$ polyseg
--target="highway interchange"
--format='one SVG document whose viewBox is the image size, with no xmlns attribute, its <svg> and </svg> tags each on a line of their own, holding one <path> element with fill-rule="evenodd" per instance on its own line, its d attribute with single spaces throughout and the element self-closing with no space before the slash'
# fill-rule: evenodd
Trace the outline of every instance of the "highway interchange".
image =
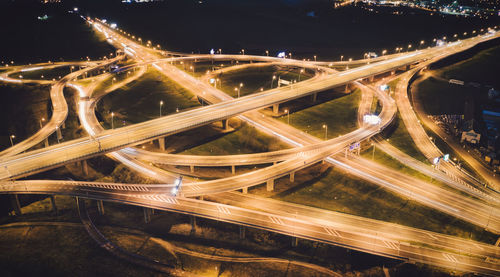
<svg viewBox="0 0 500 277">
<path fill-rule="evenodd" d="M 122 50 L 136 63 L 119 70 L 141 69 L 123 83 L 139 78 L 149 64 L 211 105 L 112 130 L 106 130 L 99 124 L 94 112 L 95 105 L 103 95 L 94 95 L 93 90 L 99 81 L 105 80 L 110 74 L 105 74 L 91 86 L 81 87 L 74 80 L 86 72 L 103 68 L 120 60 L 123 56 L 98 63 L 85 63 L 86 68 L 76 71 L 54 83 L 50 92 L 54 108 L 53 117 L 40 131 L 25 141 L 0 153 L 0 193 L 22 193 L 61 194 L 124 203 L 204 217 L 336 245 L 383 256 L 435 265 L 456 270 L 498 276 L 500 250 L 495 246 L 394 224 L 272 200 L 234 191 L 265 183 L 271 191 L 275 179 L 289 175 L 292 181 L 295 172 L 319 162 L 325 161 L 401 195 L 484 228 L 496 234 L 500 233 L 500 216 L 497 192 L 483 186 L 482 182 L 451 166 L 443 165 L 443 171 L 435 170 L 394 149 L 386 142 L 377 142 L 378 147 L 412 167 L 472 196 L 468 197 L 409 176 L 360 157 L 344 157 L 344 150 L 353 144 L 373 137 L 391 123 L 398 109 L 413 139 L 424 155 L 430 159 L 442 154 L 429 140 L 405 96 L 409 79 L 428 63 L 469 48 L 481 42 L 498 37 L 499 33 L 493 32 L 441 46 L 367 60 L 351 62 L 362 66 L 340 72 L 324 66 L 351 64 L 347 62 L 312 62 L 261 56 L 237 55 L 181 55 L 165 58 L 169 53 L 142 46 L 99 21 L 88 20 L 117 48 Z M 377 125 L 360 123 L 359 129 L 339 137 L 323 141 L 256 111 L 271 106 L 277 111 L 280 103 L 352 83 L 361 88 L 363 93 L 358 119 L 375 96 L 382 102 L 381 123 Z M 273 152 L 219 157 L 176 155 L 145 151 L 133 146 L 231 117 L 236 117 L 290 144 L 293 148 Z M 261 63 L 304 67 L 317 72 L 308 80 L 234 99 L 209 84 L 208 80 L 219 73 L 234 70 L 230 67 L 212 72 L 198 79 L 175 67 L 171 62 L 226 60 L 255 61 L 239 68 L 257 66 Z M 13 181 L 18 178 L 103 154 L 123 163 L 128 167 L 161 183 L 157 185 L 104 183 L 48 180 L 31 180 Z M 267 167 L 226 178 L 200 182 L 185 177 L 180 193 L 172 193 L 177 175 L 158 168 L 154 164 L 193 166 L 230 166 L 234 171 L 237 165 L 271 164 Z M 68 112 L 63 93 L 64 86 L 71 86 L 80 92 L 79 118 L 89 137 L 72 140 L 40 149 L 21 153 L 42 142 L 62 125 Z M 365 85 L 359 81 L 407 67 L 415 67 L 399 76 L 400 80 L 394 99 L 378 89 L 378 85 Z M 1 81 L 21 82 L 10 77 L 16 69 L 1 75 Z M 494 188 L 499 180 L 481 176 Z M 194 199 L 202 195 L 212 201 Z M 47 65 L 37 65 L 30 68 L 39 68 Z"/>
</svg>

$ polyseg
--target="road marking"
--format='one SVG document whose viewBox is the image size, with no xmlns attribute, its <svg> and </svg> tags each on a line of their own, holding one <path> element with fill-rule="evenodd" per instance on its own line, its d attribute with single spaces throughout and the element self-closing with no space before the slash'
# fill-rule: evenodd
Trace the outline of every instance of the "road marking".
<svg viewBox="0 0 500 277">
<path fill-rule="evenodd" d="M 187 187 L 191 187 L 193 190 L 197 191 L 201 189 L 198 185 L 192 185 Z"/>
<path fill-rule="evenodd" d="M 217 207 L 219 211 L 220 212 L 226 214 L 231 215 L 231 214 L 230 210 L 226 207 L 222 206 L 217 206 Z"/>
<path fill-rule="evenodd" d="M 400 249 L 399 243 L 390 241 L 387 241 L 383 240 L 383 242 L 387 247 L 392 249 L 397 250 L 399 251 Z"/>
<path fill-rule="evenodd" d="M 443 256 L 449 261 L 457 263 L 458 261 L 453 255 L 446 253 L 442 253 Z"/>
<path fill-rule="evenodd" d="M 270 220 L 274 223 L 277 224 L 284 225 L 284 221 L 283 223 L 282 219 L 275 217 L 269 216 Z"/>
<path fill-rule="evenodd" d="M 329 227 L 323 227 L 328 234 L 334 236 L 342 238 L 342 237 L 338 231 Z"/>
<path fill-rule="evenodd" d="M 432 238 L 432 239 L 437 240 L 439 239 L 430 233 L 425 233 Z"/>
</svg>

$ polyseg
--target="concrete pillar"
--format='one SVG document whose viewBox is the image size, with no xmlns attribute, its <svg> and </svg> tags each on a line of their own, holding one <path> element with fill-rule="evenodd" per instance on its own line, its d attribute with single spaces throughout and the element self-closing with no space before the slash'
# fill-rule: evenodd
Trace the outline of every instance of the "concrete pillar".
<svg viewBox="0 0 500 277">
<path fill-rule="evenodd" d="M 232 173 L 234 176 L 235 172 L 235 165 L 232 165 L 231 168 Z"/>
<path fill-rule="evenodd" d="M 500 246 L 500 237 L 499 237 L 496 242 L 495 245 L 496 246 Z"/>
<path fill-rule="evenodd" d="M 194 165 L 190 165 L 190 172 L 193 173 L 194 173 Z"/>
<path fill-rule="evenodd" d="M 17 193 L 13 195 L 11 195 L 11 201 L 15 215 L 20 216 L 18 215 L 22 215 L 22 213 L 20 204 Z"/>
<path fill-rule="evenodd" d="M 373 82 L 374 80 L 374 76 L 372 76 L 368 78 L 369 82 Z"/>
<path fill-rule="evenodd" d="M 82 160 L 81 163 L 82 167 L 82 171 L 84 175 L 88 175 L 89 174 L 88 171 L 88 165 L 86 160 Z"/>
<path fill-rule="evenodd" d="M 45 147 L 48 147 L 49 145 L 48 136 L 46 139 L 45 137 L 44 144 L 45 142 Z"/>
<path fill-rule="evenodd" d="M 101 200 L 97 200 L 97 208 L 99 215 L 104 215 L 104 210 L 103 201 Z"/>
<path fill-rule="evenodd" d="M 390 72 L 391 75 L 395 75 L 395 70 L 394 70 Z"/>
<path fill-rule="evenodd" d="M 273 113 L 274 115 L 278 115 L 279 111 L 279 104 L 273 104 L 272 109 L 273 107 Z"/>
<path fill-rule="evenodd" d="M 406 65 L 405 71 L 406 70 L 410 70 L 411 66 L 410 65 Z"/>
<path fill-rule="evenodd" d="M 267 181 L 267 187 L 266 185 L 267 191 L 273 191 L 274 189 L 274 181 L 275 180 L 271 179 Z"/>
<path fill-rule="evenodd" d="M 165 149 L 165 137 L 162 137 L 158 139 L 159 147 L 163 152 Z"/>
<path fill-rule="evenodd" d="M 248 187 L 244 187 L 243 189 L 242 187 L 242 192 L 243 194 L 247 194 L 248 192 Z"/>
<path fill-rule="evenodd" d="M 65 129 L 65 121 L 63 121 L 62 126 L 63 129 Z"/>
<path fill-rule="evenodd" d="M 62 138 L 62 134 L 60 128 L 56 128 L 56 135 L 58 140 L 61 140 Z"/>
<path fill-rule="evenodd" d="M 229 119 L 223 119 L 222 122 L 222 126 L 224 130 L 229 130 Z"/>
<path fill-rule="evenodd" d="M 58 212 L 56 204 L 54 195 L 51 195 L 50 197 L 53 210 L 53 211 L 56 215 Z"/>
<path fill-rule="evenodd" d="M 294 182 L 294 178 L 295 172 L 291 172 L 293 173 L 290 173 L 290 182 L 294 183 L 292 182 Z"/>
<path fill-rule="evenodd" d="M 241 239 L 245 239 L 246 231 L 246 230 L 245 226 L 241 226 L 240 224 L 239 229 L 239 238 Z"/>
<path fill-rule="evenodd" d="M 345 93 L 348 93 L 350 90 L 349 84 L 346 84 L 345 87 Z"/>
<path fill-rule="evenodd" d="M 191 230 L 191 234 L 194 234 L 196 230 L 196 217 L 191 215 L 190 218 Z"/>
<path fill-rule="evenodd" d="M 149 209 L 150 208 L 143 207 L 143 209 L 144 219 L 145 223 L 149 223 L 151 220 L 151 215 Z"/>
<path fill-rule="evenodd" d="M 316 102 L 317 100 L 317 93 L 313 93 L 311 97 L 312 98 L 312 102 Z"/>
<path fill-rule="evenodd" d="M 274 160 L 273 165 L 276 165 L 278 163 L 275 161 Z"/>
<path fill-rule="evenodd" d="M 292 247 L 297 247 L 298 245 L 298 238 L 296 237 L 292 237 Z"/>
</svg>

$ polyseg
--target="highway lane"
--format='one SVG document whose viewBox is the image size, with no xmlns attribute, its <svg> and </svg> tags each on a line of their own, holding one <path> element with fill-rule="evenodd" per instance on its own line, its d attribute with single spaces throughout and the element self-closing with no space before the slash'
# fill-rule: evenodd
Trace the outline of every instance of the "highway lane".
<svg viewBox="0 0 500 277">
<path fill-rule="evenodd" d="M 428 118 L 421 105 L 419 101 L 415 99 L 415 92 L 411 93 L 412 101 L 414 105 L 414 109 L 408 112 L 411 114 L 418 114 L 418 116 L 424 124 L 442 139 L 446 142 L 448 146 L 460 156 L 479 176 L 485 180 L 490 188 L 494 190 L 497 194 L 500 193 L 500 177 L 487 168 L 480 162 L 463 148 L 458 143 L 454 141 L 454 138 L 447 134 L 438 126 L 430 119 Z M 457 168 L 446 165 L 444 165 L 444 170 L 457 171 Z M 401 104 L 406 106 L 409 101 L 406 96 L 404 99 L 400 97 Z"/>
<path fill-rule="evenodd" d="M 438 207 L 439 209 L 460 217 L 477 224 L 480 222 L 488 226 L 490 217 L 488 213 L 484 213 L 479 221 L 474 214 L 469 213 L 464 216 L 456 207 L 463 207 L 456 204 L 461 203 L 461 196 L 453 195 L 448 198 L 454 198 L 454 202 L 449 200 L 445 202 L 438 198 L 436 193 L 431 196 L 433 197 L 426 196 L 423 193 L 417 194 L 408 187 L 408 183 L 401 183 L 399 187 L 392 184 L 397 183 L 397 178 L 389 179 L 388 183 L 387 178 L 389 177 L 381 178 L 382 174 L 378 174 L 378 177 L 369 176 L 366 172 L 359 172 L 364 178 L 372 181 L 375 180 L 380 184 L 397 192 L 407 196 L 413 196 L 423 203 L 434 207 Z M 189 80 L 189 76 L 182 73 L 175 75 L 173 72 L 180 70 L 170 67 L 164 65 L 163 67 L 156 67 L 163 72 L 169 77 L 174 79 L 182 85 L 189 87 L 190 82 L 186 83 L 183 79 Z M 221 92 L 214 91 L 214 89 L 206 88 L 202 88 L 209 91 L 209 94 L 201 94 L 204 95 L 215 96 L 217 101 L 221 101 L 218 99 L 231 99 L 227 95 L 225 98 L 219 96 Z M 394 176 L 402 176 L 397 172 L 393 170 L 389 172 Z M 388 168 L 383 168 L 378 172 L 381 173 L 387 172 Z M 431 190 L 434 189 L 435 186 L 426 184 Z M 200 95 L 199 90 L 191 87 L 191 90 L 198 91 L 198 95 Z M 443 191 L 441 193 L 447 193 L 449 192 Z M 411 181 L 420 181 L 415 179 Z M 466 203 L 467 203 L 467 200 L 462 200 Z M 477 203 L 478 205 L 482 205 L 482 203 Z M 224 69 L 228 71 L 232 69 Z M 471 205 L 463 205 L 467 207 Z"/>
<path fill-rule="evenodd" d="M 332 87 L 338 86 L 380 72 L 384 72 L 398 66 L 414 62 L 414 56 L 420 56 L 416 53 L 412 53 L 407 57 L 387 64 L 372 64 L 345 72 L 339 73 L 335 76 L 320 76 L 319 80 L 309 80 L 301 82 L 289 87 L 274 89 L 269 91 L 247 96 L 202 108 L 165 117 L 113 130 L 107 130 L 93 140 L 77 140 L 64 144 L 47 148 L 42 151 L 34 151 L 0 163 L 0 178 L 8 178 L 18 176 L 25 176 L 46 168 L 54 167 L 58 164 L 112 151 L 123 147 L 140 143 L 158 137 L 172 134 L 243 113 L 247 111 L 265 107 L 288 100 L 297 98 Z M 63 148 L 65 153 L 60 153 Z"/>
<path fill-rule="evenodd" d="M 50 95 L 52 106 L 52 115 L 49 121 L 37 132 L 28 138 L 17 144 L 0 152 L 0 161 L 27 150 L 36 145 L 42 142 L 59 128 L 61 127 L 66 118 L 68 113 L 68 109 L 65 97 L 63 92 L 64 88 L 68 82 L 86 73 L 100 68 L 105 67 L 122 59 L 124 56 L 119 56 L 98 64 L 92 63 L 87 67 L 69 74 L 54 83 L 51 88 Z M 39 82 L 35 80 L 24 80 L 21 82 Z M 40 68 L 40 65 L 33 68 Z M 33 69 L 32 67 L 28 69 Z"/>
<path fill-rule="evenodd" d="M 153 194 L 145 193 L 132 193 L 127 190 L 120 192 L 116 186 L 105 190 L 93 187 L 76 187 L 72 185 L 56 185 L 44 184 L 24 186 L 16 182 L 9 186 L 5 184 L 0 185 L 0 193 L 30 193 L 61 194 L 73 196 L 111 201 L 198 216 L 211 219 L 270 231 L 296 237 L 345 247 L 356 250 L 398 259 L 407 259 L 412 261 L 435 265 L 453 269 L 496 276 L 500 270 L 500 264 L 493 262 L 494 258 L 486 261 L 485 256 L 472 254 L 481 249 L 487 249 L 492 247 L 478 243 L 478 247 L 472 247 L 459 253 L 434 249 L 423 244 L 409 242 L 389 240 L 371 235 L 373 230 L 367 233 L 352 233 L 338 228 L 337 223 L 333 221 L 331 226 L 327 224 L 319 224 L 309 220 L 305 220 L 295 217 L 288 217 L 270 212 L 262 212 L 210 202 L 180 197 L 171 197 L 157 193 Z M 467 245 L 471 242 L 464 240 L 464 244 Z"/>
<path fill-rule="evenodd" d="M 408 84 L 413 76 L 420 70 L 415 70 L 405 74 L 399 82 L 395 92 L 395 98 L 402 118 L 409 133 L 416 145 L 421 151 L 431 162 L 434 158 L 443 156 L 443 154 L 436 146 L 424 130 L 408 98 Z M 483 183 L 476 179 L 466 172 L 456 167 L 453 161 L 447 162 L 441 161 L 439 168 L 448 173 L 456 176 L 479 189 L 490 194 L 492 193 L 498 196 L 498 192 L 493 192 L 489 189 L 485 190 L 483 187 Z M 488 183 L 495 187 L 496 182 L 498 182 L 498 178 L 487 175 L 477 167 L 478 161 L 470 161 L 470 159 L 465 159 L 466 161 L 476 165 L 473 167 L 477 172 L 481 172 L 480 176 L 486 179 Z M 425 117 L 421 117 L 424 122 L 428 119 Z"/>
<path fill-rule="evenodd" d="M 390 243 L 389 245 L 391 245 Z M 393 244 L 393 246 L 394 246 L 394 245 Z M 449 259 L 449 256 L 448 257 Z"/>
</svg>

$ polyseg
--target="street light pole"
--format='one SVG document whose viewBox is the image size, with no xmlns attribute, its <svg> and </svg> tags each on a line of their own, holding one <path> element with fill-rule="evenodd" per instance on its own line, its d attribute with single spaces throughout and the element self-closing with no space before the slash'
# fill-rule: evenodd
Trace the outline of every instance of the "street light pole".
<svg viewBox="0 0 500 277">
<path fill-rule="evenodd" d="M 42 121 L 43 123 L 45 120 L 45 118 L 43 118 L 39 121 L 40 125 L 40 129 L 44 128 L 43 127 Z"/>
<path fill-rule="evenodd" d="M 159 112 L 161 118 L 162 115 L 162 109 L 163 101 L 160 101 L 160 107 Z"/>
<path fill-rule="evenodd" d="M 289 111 L 288 109 L 285 109 L 285 113 L 287 114 L 287 124 L 289 125 L 290 124 Z"/>
<path fill-rule="evenodd" d="M 328 126 L 325 124 L 324 123 L 322 127 L 325 129 L 325 140 L 327 140 L 328 135 L 327 134 L 328 130 Z"/>
<path fill-rule="evenodd" d="M 15 137 L 15 135 L 11 135 L 9 136 L 10 140 L 11 146 L 13 146 L 13 140 Z"/>
<path fill-rule="evenodd" d="M 112 129 L 114 129 L 114 112 L 111 113 L 112 123 L 111 121 L 112 125 Z"/>
<path fill-rule="evenodd" d="M 301 73 L 305 72 L 304 71 L 304 69 L 300 69 L 299 74 L 298 82 L 299 81 L 300 82 Z"/>
<path fill-rule="evenodd" d="M 271 89 L 273 88 L 273 83 L 276 78 L 276 76 L 274 75 L 272 76 Z"/>
</svg>

